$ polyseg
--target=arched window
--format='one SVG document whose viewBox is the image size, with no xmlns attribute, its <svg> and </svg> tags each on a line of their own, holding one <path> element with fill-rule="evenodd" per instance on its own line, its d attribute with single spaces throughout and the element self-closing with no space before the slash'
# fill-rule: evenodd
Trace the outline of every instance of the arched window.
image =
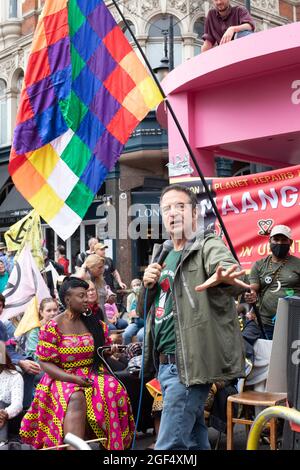
<svg viewBox="0 0 300 470">
<path fill-rule="evenodd" d="M 204 33 L 204 19 L 202 18 L 198 18 L 194 24 L 193 32 L 197 34 L 197 38 L 195 43 L 194 50 L 195 55 L 199 54 L 201 52 L 202 36 Z"/>
<path fill-rule="evenodd" d="M 25 73 L 21 72 L 16 82 L 17 95 L 16 100 L 16 104 L 18 110 L 20 99 L 21 93 L 23 81 L 24 79 L 24 74 Z"/>
<path fill-rule="evenodd" d="M 127 28 L 127 27 L 124 23 L 120 25 L 123 32 L 128 41 L 131 42 L 133 41 L 133 39 L 128 29 Z M 127 20 L 127 22 L 129 25 L 133 33 L 136 34 L 136 32 L 134 24 L 129 20 Z"/>
<path fill-rule="evenodd" d="M 160 61 L 165 55 L 165 40 L 167 40 L 167 52 L 169 57 L 170 53 L 169 48 L 169 37 L 170 19 L 170 15 L 157 18 L 151 21 L 151 24 L 149 30 L 146 48 L 147 57 L 152 67 L 155 67 L 159 65 Z M 173 17 L 174 43 L 174 65 L 175 67 L 182 62 L 182 44 L 181 31 L 178 22 L 180 21 L 175 17 Z"/>
<path fill-rule="evenodd" d="M 149 29 L 149 37 L 158 37 L 160 36 L 162 32 L 167 31 L 168 33 L 170 22 L 170 16 L 166 16 L 166 17 L 159 18 L 159 19 L 151 23 L 151 25 Z M 173 17 L 174 27 L 173 25 L 174 32 L 174 36 L 180 37 L 181 35 L 181 31 L 179 25 L 178 27 L 178 22 L 177 18 Z"/>
<path fill-rule="evenodd" d="M 7 93 L 6 95 L 7 89 L 7 85 L 5 81 L 6 80 L 0 79 L 0 145 L 3 145 L 7 143 Z"/>
</svg>

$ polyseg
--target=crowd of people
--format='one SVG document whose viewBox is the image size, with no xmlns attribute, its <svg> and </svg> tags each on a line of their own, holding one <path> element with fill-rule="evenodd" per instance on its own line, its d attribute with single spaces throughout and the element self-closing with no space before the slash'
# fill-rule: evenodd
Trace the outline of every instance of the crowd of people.
<svg viewBox="0 0 300 470">
<path fill-rule="evenodd" d="M 63 443 L 63 437 L 69 430 L 83 438 L 89 435 L 100 439 L 103 447 L 111 450 L 126 449 L 131 445 L 138 402 L 138 377 L 131 374 L 137 370 L 127 369 L 130 359 L 141 354 L 141 348 L 130 347 L 133 340 L 138 345 L 143 336 L 137 337 L 135 323 L 139 319 L 136 312 L 138 294 L 141 287 L 141 280 L 133 279 L 130 291 L 122 280 L 111 259 L 105 256 L 106 245 L 93 237 L 86 252 L 77 255 L 73 273 L 69 273 L 70 265 L 63 245 L 57 247 L 55 261 L 49 258 L 47 248 L 43 248 L 45 267 L 51 263 L 58 275 L 56 286 L 51 270 L 43 270 L 44 279 L 49 289 L 49 297 L 41 300 L 38 311 L 39 325 L 18 336 L 13 336 L 21 316 L 1 322 L 1 314 L 5 306 L 5 297 L 0 293 L 0 342 L 5 345 L 5 353 L 1 356 L 0 375 L 0 444 L 8 440 L 9 420 L 19 416 L 21 440 L 35 448 L 58 446 Z M 7 275 L 3 279 L 3 292 L 10 274 L 6 271 L 6 246 L 2 244 L 0 266 Z M 127 294 L 127 305 L 117 302 L 117 290 Z M 115 344 L 128 344 L 127 350 L 120 354 Z M 148 421 L 151 426 L 151 401 L 150 396 L 148 400 L 149 417 Z M 124 371 L 121 382 L 114 373 Z M 130 398 L 122 382 L 126 384 L 131 394 Z M 110 346 L 103 349 L 103 355 L 98 351 L 104 346 Z"/>
</svg>

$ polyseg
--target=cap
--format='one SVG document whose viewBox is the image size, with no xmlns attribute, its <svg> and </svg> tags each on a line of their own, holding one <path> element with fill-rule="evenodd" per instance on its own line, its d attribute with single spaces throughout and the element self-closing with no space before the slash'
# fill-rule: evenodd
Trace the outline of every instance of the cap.
<svg viewBox="0 0 300 470">
<path fill-rule="evenodd" d="M 292 232 L 290 228 L 290 227 L 283 225 L 275 225 L 272 229 L 270 233 L 270 238 L 276 235 L 283 235 L 290 239 L 290 240 L 294 239 L 292 237 Z"/>
<path fill-rule="evenodd" d="M 101 250 L 105 248 L 108 248 L 108 246 L 102 242 L 97 243 L 94 247 L 94 250 L 100 249 Z"/>
</svg>

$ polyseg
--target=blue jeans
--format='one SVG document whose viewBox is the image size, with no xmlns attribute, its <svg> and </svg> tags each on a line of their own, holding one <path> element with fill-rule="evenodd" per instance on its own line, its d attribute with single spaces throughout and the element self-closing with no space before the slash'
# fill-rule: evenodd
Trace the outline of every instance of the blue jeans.
<svg viewBox="0 0 300 470">
<path fill-rule="evenodd" d="M 138 317 L 135 321 L 127 326 L 123 334 L 123 341 L 125 345 L 129 344 L 131 341 L 133 336 L 137 335 L 138 332 L 143 328 L 144 324 L 144 320 L 139 318 Z"/>
<path fill-rule="evenodd" d="M 141 344 L 144 340 L 144 328 L 145 327 L 141 328 L 138 332 L 136 336 L 137 336 L 138 343 L 139 342 L 141 342 Z"/>
<path fill-rule="evenodd" d="M 35 378 L 38 376 L 27 373 L 23 373 L 24 386 L 23 407 L 24 409 L 28 409 L 30 406 L 33 399 L 34 393 L 34 386 Z"/>
<path fill-rule="evenodd" d="M 109 327 L 109 330 L 120 330 L 125 329 L 128 325 L 127 321 L 123 319 L 118 319 L 116 323 L 114 324 L 110 323 L 108 327 Z"/>
<path fill-rule="evenodd" d="M 155 446 L 155 450 L 210 450 L 210 446 L 208 438 L 208 432 L 204 418 L 204 407 L 208 394 L 210 388 L 209 384 L 187 387 L 180 382 L 176 364 L 168 364 L 164 365 L 160 364 L 159 369 L 158 379 L 161 385 L 163 397 L 163 408 L 157 441 Z"/>
<path fill-rule="evenodd" d="M 0 442 L 3 442 L 7 441 L 8 437 L 8 422 L 6 422 L 2 428 L 0 430 Z M 9 404 L 4 402 L 0 400 L 0 409 L 3 409 L 9 406 Z"/>
<path fill-rule="evenodd" d="M 267 339 L 272 340 L 273 338 L 274 330 L 274 326 L 268 325 L 264 325 L 264 329 L 267 337 Z"/>
<path fill-rule="evenodd" d="M 233 38 L 233 39 L 237 39 L 248 35 L 251 34 L 255 33 L 254 32 L 253 30 L 249 31 L 251 30 L 243 30 L 245 31 L 241 31 L 237 33 L 235 33 L 235 34 Z"/>
</svg>

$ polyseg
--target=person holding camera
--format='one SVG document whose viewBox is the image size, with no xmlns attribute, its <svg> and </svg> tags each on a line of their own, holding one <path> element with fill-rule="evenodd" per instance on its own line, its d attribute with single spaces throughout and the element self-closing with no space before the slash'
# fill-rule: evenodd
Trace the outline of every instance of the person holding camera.
<svg viewBox="0 0 300 470">
<path fill-rule="evenodd" d="M 97 243 L 94 247 L 95 254 L 105 259 L 104 274 L 104 278 L 107 285 L 109 286 L 110 290 L 115 291 L 115 281 L 119 285 L 121 289 L 126 289 L 126 284 L 122 280 L 120 275 L 114 264 L 113 260 L 106 256 L 106 249 L 109 247 L 103 243 Z"/>
<path fill-rule="evenodd" d="M 137 311 L 137 307 L 138 297 L 142 284 L 139 279 L 134 279 L 131 283 L 131 287 L 133 292 L 128 296 L 127 301 L 127 308 L 129 323 L 123 334 L 123 338 L 124 344 L 129 344 L 134 336 L 137 336 L 137 341 L 142 343 L 144 338 L 144 320 L 138 315 Z"/>
</svg>

